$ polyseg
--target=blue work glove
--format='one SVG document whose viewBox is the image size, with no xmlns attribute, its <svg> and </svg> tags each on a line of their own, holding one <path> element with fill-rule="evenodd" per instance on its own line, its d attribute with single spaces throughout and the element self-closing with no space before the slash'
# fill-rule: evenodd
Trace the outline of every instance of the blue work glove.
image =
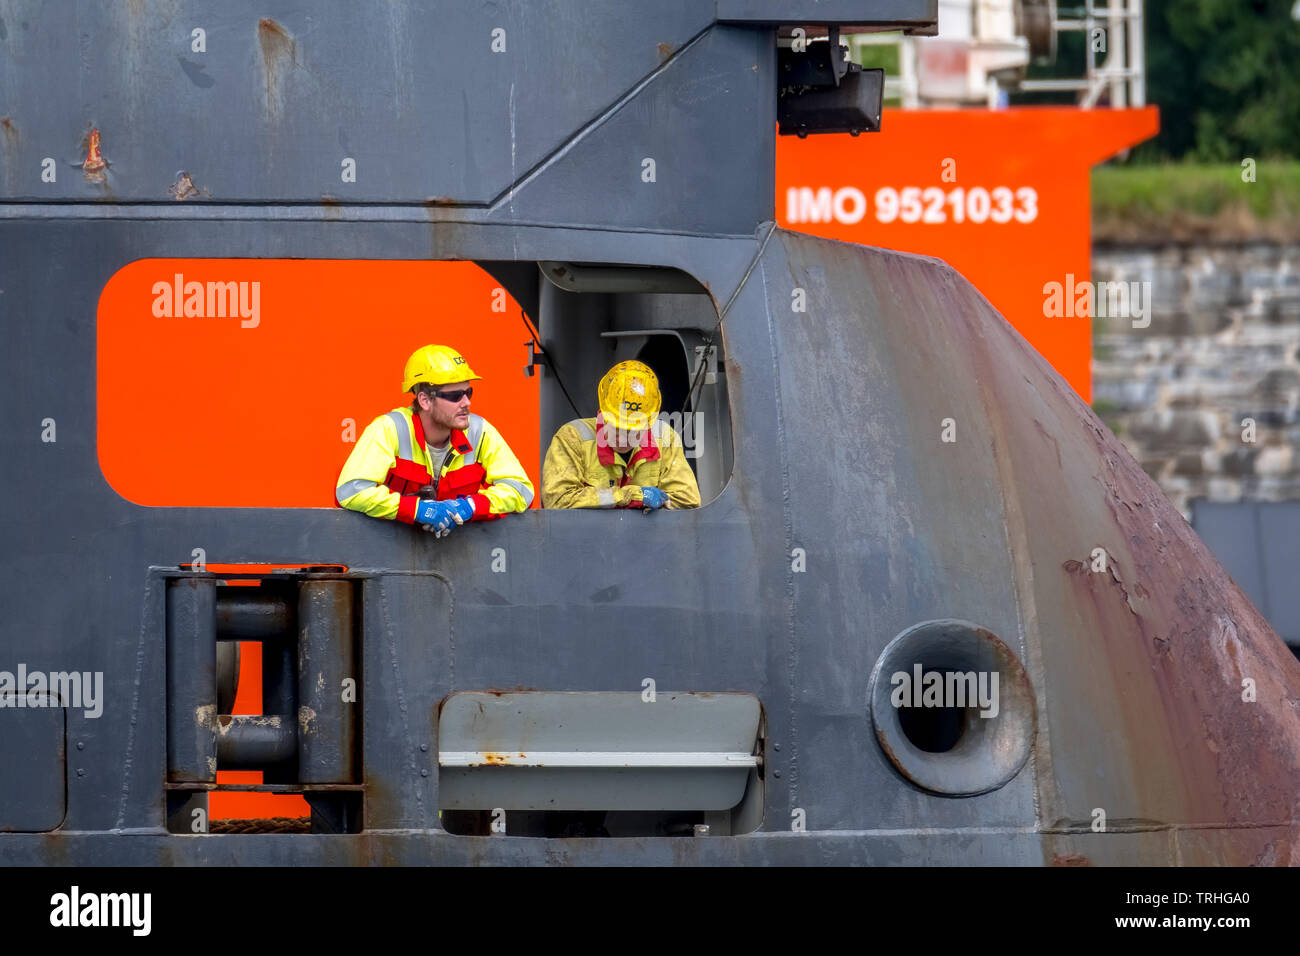
<svg viewBox="0 0 1300 956">
<path fill-rule="evenodd" d="M 643 507 L 646 509 L 656 509 L 664 507 L 668 500 L 667 494 L 660 489 L 652 487 L 643 487 L 641 494 Z"/>
<path fill-rule="evenodd" d="M 451 529 L 472 517 L 475 509 L 472 500 L 463 497 L 447 501 L 427 500 L 420 501 L 416 508 L 415 519 L 425 530 L 434 532 L 436 537 L 442 537 L 450 533 Z"/>
</svg>

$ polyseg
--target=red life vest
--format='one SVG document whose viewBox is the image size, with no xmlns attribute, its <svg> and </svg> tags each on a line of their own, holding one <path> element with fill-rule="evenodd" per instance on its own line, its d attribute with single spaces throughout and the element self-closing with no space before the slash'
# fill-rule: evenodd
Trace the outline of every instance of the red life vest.
<svg viewBox="0 0 1300 956">
<path fill-rule="evenodd" d="M 480 462 L 475 462 L 449 471 L 436 480 L 436 500 L 447 500 L 479 493 L 492 484 L 485 480 L 486 471 Z M 403 496 L 419 494 L 421 489 L 435 484 L 434 477 L 426 467 L 413 460 L 400 457 L 400 452 L 382 484 Z M 463 455 L 472 453 L 474 448 L 464 431 L 455 428 L 450 434 L 449 443 L 456 453 Z M 414 448 L 425 448 L 425 439 L 420 417 L 413 413 L 410 420 L 413 432 Z M 474 515 L 481 521 L 487 516 Z"/>
</svg>

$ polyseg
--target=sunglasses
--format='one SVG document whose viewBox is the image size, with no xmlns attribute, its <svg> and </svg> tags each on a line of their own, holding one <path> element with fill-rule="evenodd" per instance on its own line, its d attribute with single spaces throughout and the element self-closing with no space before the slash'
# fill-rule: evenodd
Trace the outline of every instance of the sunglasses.
<svg viewBox="0 0 1300 956">
<path fill-rule="evenodd" d="M 454 404 L 459 403 L 464 397 L 468 397 L 472 398 L 473 387 L 468 387 L 464 389 L 449 391 L 439 391 L 434 393 L 440 398 Z"/>
</svg>

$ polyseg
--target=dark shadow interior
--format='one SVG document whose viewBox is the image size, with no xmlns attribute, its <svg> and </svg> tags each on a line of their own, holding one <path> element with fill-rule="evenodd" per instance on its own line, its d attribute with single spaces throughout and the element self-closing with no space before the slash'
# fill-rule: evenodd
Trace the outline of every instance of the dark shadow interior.
<svg viewBox="0 0 1300 956">
<path fill-rule="evenodd" d="M 636 358 L 651 366 L 660 380 L 662 399 L 661 417 L 681 436 L 699 485 L 703 505 L 715 499 L 729 478 L 733 463 L 731 424 L 717 311 L 703 287 L 681 270 L 638 266 L 550 262 L 481 262 L 477 263 L 501 282 L 523 309 L 539 335 L 540 347 L 533 370 L 540 378 L 540 421 L 543 455 L 557 429 L 573 419 L 596 416 L 596 386 L 606 371 L 617 362 Z"/>
</svg>

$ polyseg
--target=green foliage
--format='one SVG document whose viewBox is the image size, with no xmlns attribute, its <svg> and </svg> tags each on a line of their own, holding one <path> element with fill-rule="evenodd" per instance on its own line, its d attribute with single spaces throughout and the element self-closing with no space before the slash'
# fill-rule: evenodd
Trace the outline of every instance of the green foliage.
<svg viewBox="0 0 1300 956">
<path fill-rule="evenodd" d="M 1154 0 L 1146 5 L 1148 98 L 1162 109 L 1161 133 L 1154 141 L 1135 149 L 1135 158 L 1149 161 L 1167 158 L 1186 158 L 1202 162 L 1238 161 L 1248 156 L 1258 159 L 1300 156 L 1300 25 L 1291 15 L 1296 0 Z"/>
<path fill-rule="evenodd" d="M 871 44 L 861 43 L 856 45 L 855 61 L 866 69 L 883 68 L 888 76 L 898 77 L 900 70 L 900 58 L 897 44 Z"/>
</svg>

